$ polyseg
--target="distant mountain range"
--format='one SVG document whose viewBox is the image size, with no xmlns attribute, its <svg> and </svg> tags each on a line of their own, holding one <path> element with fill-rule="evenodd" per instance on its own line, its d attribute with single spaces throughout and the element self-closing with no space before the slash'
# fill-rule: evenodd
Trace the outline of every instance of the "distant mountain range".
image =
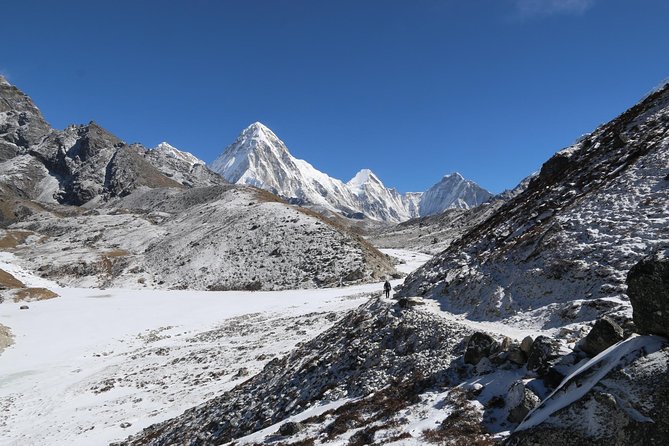
<svg viewBox="0 0 669 446">
<path fill-rule="evenodd" d="M 355 219 L 367 219 L 395 223 L 421 216 L 435 215 L 452 208 L 468 209 L 486 202 L 492 195 L 473 182 L 465 179 L 458 173 L 447 175 L 427 191 L 401 194 L 395 189 L 386 187 L 370 169 L 362 169 L 347 183 L 329 176 L 305 161 L 292 156 L 285 145 L 269 128 L 257 122 L 246 128 L 208 168 L 202 160 L 165 142 L 152 149 L 136 144 L 127 144 L 94 122 L 83 125 L 73 125 L 61 131 L 52 129 L 29 97 L 2 78 L 2 100 L 0 107 L 0 163 L 6 162 L 1 168 L 0 192 L 45 202 L 73 205 L 90 204 L 131 193 L 139 188 L 175 187 L 182 188 L 210 186 L 230 183 L 255 186 L 269 191 L 294 204 L 303 205 Z"/>
<path fill-rule="evenodd" d="M 417 217 L 437 214 L 451 208 L 462 208 L 466 209 L 480 205 L 493 195 L 473 182 L 465 179 L 458 173 L 449 174 L 425 192 L 400 194 L 395 188 L 387 188 L 370 169 L 361 169 L 347 184 L 320 171 L 306 161 L 294 158 L 284 143 L 265 125 L 257 122 L 244 129 L 237 139 L 211 164 L 210 168 L 232 183 L 256 186 L 270 191 L 293 203 L 308 204 L 355 218 L 366 217 L 377 220 L 391 222 L 401 222 Z"/>
</svg>

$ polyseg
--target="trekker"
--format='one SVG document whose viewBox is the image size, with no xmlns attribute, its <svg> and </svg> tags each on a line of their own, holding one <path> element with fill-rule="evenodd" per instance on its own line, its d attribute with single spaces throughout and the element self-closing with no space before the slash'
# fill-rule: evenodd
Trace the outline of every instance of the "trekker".
<svg viewBox="0 0 669 446">
<path fill-rule="evenodd" d="M 387 298 L 389 298 L 391 289 L 391 285 L 387 279 L 384 284 L 384 290 L 386 299 Z"/>
</svg>

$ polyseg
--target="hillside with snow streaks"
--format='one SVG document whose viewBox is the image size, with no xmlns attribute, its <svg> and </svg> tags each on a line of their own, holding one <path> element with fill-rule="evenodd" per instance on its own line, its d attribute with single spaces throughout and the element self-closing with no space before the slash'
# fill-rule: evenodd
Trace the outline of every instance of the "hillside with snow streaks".
<svg viewBox="0 0 669 446">
<path fill-rule="evenodd" d="M 61 131 L 50 128 L 28 96 L 7 82 L 0 82 L 0 226 L 0 244 L 14 254 L 18 263 L 44 277 L 68 286 L 219 290 L 239 289 L 262 290 L 328 287 L 374 280 L 397 274 L 390 261 L 364 240 L 344 227 L 308 210 L 292 206 L 266 191 L 228 183 L 191 154 L 164 143 L 150 150 L 138 144 L 127 144 L 94 122 L 84 125 L 72 125 Z"/>
<path fill-rule="evenodd" d="M 270 191 L 294 203 L 310 205 L 339 213 L 352 218 L 366 218 L 397 223 L 422 215 L 435 214 L 452 207 L 465 208 L 477 206 L 490 198 L 491 194 L 458 174 L 447 175 L 425 195 L 421 193 L 400 194 L 397 190 L 385 187 L 379 178 L 369 169 L 362 169 L 347 183 L 331 177 L 315 168 L 307 162 L 293 157 L 284 143 L 268 128 L 257 121 L 244 130 L 233 144 L 227 147 L 210 167 L 232 183 L 256 186 Z"/>
<path fill-rule="evenodd" d="M 539 174 L 531 179 L 526 190 L 505 204 L 489 218 L 457 240 L 444 252 L 406 279 L 401 295 L 421 295 L 439 300 L 446 310 L 467 314 L 472 318 L 495 319 L 523 313 L 526 317 L 543 318 L 546 325 L 559 325 L 574 319 L 592 318 L 619 305 L 627 305 L 625 275 L 633 264 L 653 250 L 669 245 L 669 87 L 665 87 L 565 150 L 560 151 L 544 164 Z"/>
</svg>

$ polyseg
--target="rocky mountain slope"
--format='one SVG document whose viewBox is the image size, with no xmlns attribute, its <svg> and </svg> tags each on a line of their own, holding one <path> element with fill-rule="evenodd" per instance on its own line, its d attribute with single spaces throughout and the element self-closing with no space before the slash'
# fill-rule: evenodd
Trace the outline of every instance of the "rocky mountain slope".
<svg viewBox="0 0 669 446">
<path fill-rule="evenodd" d="M 368 169 L 360 170 L 349 182 L 344 183 L 321 172 L 305 161 L 294 158 L 289 152 L 285 144 L 268 128 L 257 121 L 244 130 L 234 143 L 227 147 L 221 155 L 211 164 L 211 168 L 233 183 L 254 185 L 270 191 L 290 201 L 336 212 L 352 218 L 368 218 L 391 222 L 401 222 L 413 217 L 435 214 L 449 208 L 464 208 L 475 207 L 490 198 L 491 194 L 458 174 L 448 175 L 424 194 L 418 193 L 401 194 L 394 189 L 386 188 L 376 175 Z"/>
<path fill-rule="evenodd" d="M 371 301 L 348 314 L 332 328 L 296 349 L 287 356 L 273 360 L 258 374 L 230 391 L 169 421 L 151 427 L 121 445 L 205 445 L 222 444 L 235 440 L 245 444 L 244 436 L 260 431 L 249 443 L 275 441 L 284 444 L 310 444 L 330 442 L 341 444 L 370 444 L 375 440 L 355 442 L 354 434 L 366 431 L 368 437 L 387 440 L 402 440 L 403 427 L 417 414 L 405 416 L 420 406 L 420 394 L 436 385 L 445 383 L 457 375 L 457 370 L 448 367 L 457 355 L 459 339 L 470 331 L 458 324 L 436 318 L 422 312 L 407 310 L 379 301 Z M 281 421 L 304 412 L 300 422 L 279 429 Z"/>
<path fill-rule="evenodd" d="M 494 214 L 453 243 L 448 249 L 408 278 L 399 293 L 404 296 L 419 295 L 438 299 L 446 310 L 468 314 L 471 318 L 497 319 L 525 312 L 525 317 L 542 319 L 545 324 L 563 324 L 575 319 L 583 320 L 626 303 L 625 274 L 634 263 L 654 249 L 669 242 L 669 88 L 665 86 L 609 123 L 602 126 L 572 146 L 559 152 L 543 165 L 539 174 L 531 180 L 525 191 L 505 204 Z"/>
<path fill-rule="evenodd" d="M 13 250 L 19 264 L 41 276 L 67 286 L 220 290 L 236 289 L 263 290 L 336 286 L 373 280 L 396 274 L 390 261 L 358 236 L 332 226 L 327 220 L 285 204 L 271 194 L 255 189 L 232 186 L 214 186 L 209 188 L 173 189 L 166 188 L 138 190 L 121 199 L 113 200 L 95 209 L 68 216 L 37 212 L 12 225 L 9 230 L 26 234 L 25 240 Z"/>
<path fill-rule="evenodd" d="M 85 125 L 71 126 L 62 131 L 50 128 L 30 98 L 18 89 L 4 80 L 0 84 L 0 187 L 2 194 L 31 200 L 72 205 L 82 205 L 96 199 L 126 195 L 137 188 L 146 187 L 180 187 L 207 186 L 226 183 L 223 179 L 205 167 L 203 163 L 195 162 L 181 151 L 159 149 L 150 151 L 138 144 L 127 144 L 94 122 Z"/>
<path fill-rule="evenodd" d="M 69 127 L 62 131 L 51 129 L 29 97 L 3 80 L 0 84 L 0 140 L 3 158 L 0 162 L 0 208 L 3 226 L 8 228 L 0 237 L 10 239 L 17 233 L 23 234 L 18 242 L 4 247 L 12 251 L 22 265 L 64 285 L 208 289 L 278 289 L 329 286 L 379 279 L 396 273 L 388 258 L 347 229 L 307 210 L 297 209 L 269 193 L 253 188 L 231 185 L 192 155 L 164 143 L 151 151 L 138 144 L 127 144 L 95 123 Z"/>
</svg>

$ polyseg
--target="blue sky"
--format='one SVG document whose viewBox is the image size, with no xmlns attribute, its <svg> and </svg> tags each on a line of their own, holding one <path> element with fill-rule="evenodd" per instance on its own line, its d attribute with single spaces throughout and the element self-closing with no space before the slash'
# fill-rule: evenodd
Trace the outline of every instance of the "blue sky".
<svg viewBox="0 0 669 446">
<path fill-rule="evenodd" d="M 494 192 L 512 187 L 542 164 L 553 153 L 624 111 L 669 75 L 669 2 L 663 0 L 495 0 L 319 1 L 315 0 L 175 1 L 2 1 L 0 72 L 31 96 L 55 128 L 94 120 L 123 139 L 152 147 L 164 140 L 209 162 L 249 124 L 259 120 L 274 130 L 295 155 L 345 182 L 362 167 L 372 168 L 387 185 L 406 191 L 425 190 L 447 173 L 458 171 Z"/>
</svg>

